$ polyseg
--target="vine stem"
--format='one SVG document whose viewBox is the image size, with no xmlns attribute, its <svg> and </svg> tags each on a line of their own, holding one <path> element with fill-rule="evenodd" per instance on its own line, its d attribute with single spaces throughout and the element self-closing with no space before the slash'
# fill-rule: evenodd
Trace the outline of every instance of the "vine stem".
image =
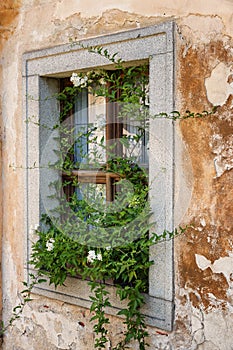
<svg viewBox="0 0 233 350">
<path fill-rule="evenodd" d="M 93 321 L 97 320 L 97 322 L 94 326 L 93 329 L 97 337 L 95 340 L 95 346 L 98 350 L 105 349 L 106 349 L 106 345 L 109 340 L 107 336 L 108 332 L 108 331 L 105 326 L 110 323 L 109 319 L 106 317 L 105 312 L 105 308 L 109 306 L 111 306 L 111 304 L 108 297 L 109 292 L 107 290 L 106 292 L 105 284 L 101 282 L 90 281 L 89 284 L 91 287 L 91 291 L 93 292 L 95 296 L 91 296 L 90 299 L 92 300 L 92 304 L 89 311 L 93 311 L 95 313 L 93 317 L 92 316 L 91 321 Z"/>
<path fill-rule="evenodd" d="M 37 284 L 45 282 L 47 280 L 40 278 L 42 276 L 39 274 L 35 276 L 34 274 L 30 273 L 29 275 L 31 279 L 30 283 L 24 281 L 23 284 L 26 288 L 20 292 L 19 295 L 20 300 L 19 304 L 14 307 L 12 311 L 12 314 L 6 325 L 2 320 L 0 327 L 0 337 L 2 338 L 6 331 L 13 325 L 16 320 L 20 318 L 26 305 L 31 301 L 32 301 L 31 294 L 33 289 Z"/>
</svg>

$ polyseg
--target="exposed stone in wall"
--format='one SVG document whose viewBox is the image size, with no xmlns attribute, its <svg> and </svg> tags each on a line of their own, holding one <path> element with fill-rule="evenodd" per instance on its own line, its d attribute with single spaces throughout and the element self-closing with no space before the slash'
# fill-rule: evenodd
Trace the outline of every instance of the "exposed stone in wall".
<svg viewBox="0 0 233 350">
<path fill-rule="evenodd" d="M 14 338 L 6 339 L 5 344 L 5 349 L 28 349 L 39 350 L 46 349 L 53 350 L 57 349 L 72 350 L 84 350 L 94 348 L 93 343 L 93 335 L 92 328 L 90 325 L 90 313 L 87 309 L 75 308 L 63 303 L 41 298 L 35 297 L 34 301 L 25 310 L 23 320 L 13 329 Z"/>
<path fill-rule="evenodd" d="M 215 121 L 212 124 L 213 135 L 210 143 L 211 148 L 214 155 L 215 155 L 214 160 L 215 167 L 216 177 L 217 178 L 221 176 L 226 172 L 230 171 L 233 167 L 233 120 L 232 116 L 233 112 L 233 94 L 231 94 L 223 107 L 219 109 L 219 120 L 217 124 Z"/>
</svg>

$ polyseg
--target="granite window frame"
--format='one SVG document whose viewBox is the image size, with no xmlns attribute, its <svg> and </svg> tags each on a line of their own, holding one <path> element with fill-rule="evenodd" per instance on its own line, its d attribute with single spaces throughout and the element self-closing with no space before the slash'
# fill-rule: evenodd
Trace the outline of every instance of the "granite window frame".
<svg viewBox="0 0 233 350">
<path fill-rule="evenodd" d="M 25 233 L 25 272 L 28 280 L 31 267 L 28 263 L 30 256 L 34 228 L 39 222 L 42 209 L 41 200 L 41 172 L 39 168 L 41 152 L 40 146 L 49 136 L 49 128 L 41 133 L 38 128 L 37 121 L 53 124 L 57 117 L 59 110 L 59 104 L 55 99 L 46 97 L 52 96 L 59 91 L 59 78 L 68 76 L 74 71 L 110 65 L 105 58 L 91 53 L 79 46 L 72 46 L 68 44 L 25 53 L 23 57 L 24 132 L 25 142 Z M 117 52 L 124 61 L 132 62 L 147 61 L 149 65 L 150 87 L 150 110 L 152 114 L 163 112 L 170 112 L 175 109 L 174 100 L 174 83 L 175 57 L 174 22 L 166 22 L 153 26 L 130 30 L 83 40 L 82 45 L 86 47 L 99 45 L 107 48 L 112 53 Z M 156 154 L 156 158 L 150 166 L 150 178 L 154 177 L 158 165 L 166 171 L 156 173 L 156 185 L 151 187 L 151 204 L 156 220 L 157 232 L 162 232 L 165 228 L 172 231 L 174 224 L 174 164 L 175 160 L 174 139 L 174 125 L 171 120 L 157 119 L 150 122 L 150 151 L 150 155 Z M 174 268 L 173 239 L 153 247 L 150 252 L 152 259 L 157 262 L 151 267 L 149 275 L 149 293 L 145 296 L 146 303 L 143 309 L 147 324 L 153 326 L 170 331 L 173 327 L 174 311 Z M 83 307 L 90 307 L 90 302 L 86 290 L 88 282 L 68 277 L 65 287 L 61 286 L 56 289 L 47 283 L 34 288 L 35 293 Z M 107 313 L 115 315 L 121 306 L 114 293 L 114 286 L 108 286 L 112 300 L 113 307 L 106 309 Z M 48 115 L 55 117 L 51 119 L 47 120 Z M 160 197 L 159 201 L 152 200 Z"/>
</svg>

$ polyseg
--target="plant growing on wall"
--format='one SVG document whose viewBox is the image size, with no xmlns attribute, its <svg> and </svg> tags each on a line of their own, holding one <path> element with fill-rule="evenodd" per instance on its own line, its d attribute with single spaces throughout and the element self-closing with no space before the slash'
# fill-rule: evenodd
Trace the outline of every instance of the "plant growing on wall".
<svg viewBox="0 0 233 350">
<path fill-rule="evenodd" d="M 153 230 L 152 214 L 148 198 L 150 186 L 148 175 L 147 153 L 148 141 L 148 126 L 150 118 L 168 118 L 173 120 L 208 115 L 208 112 L 194 114 L 188 111 L 182 116 L 177 110 L 170 114 L 162 113 L 156 116 L 150 116 L 148 95 L 149 83 L 147 65 L 126 66 L 122 60 L 100 47 L 96 47 L 89 50 L 105 57 L 111 64 L 110 68 L 84 72 L 73 72 L 71 79 L 72 85 L 64 83 L 62 90 L 57 96 L 61 106 L 60 121 L 54 128 L 58 146 L 54 150 L 54 163 L 46 165 L 61 176 L 50 185 L 52 189 L 50 197 L 57 204 L 42 216 L 38 237 L 32 248 L 31 263 L 38 272 L 39 276 L 47 276 L 49 282 L 56 286 L 63 285 L 68 276 L 78 276 L 89 281 L 93 329 L 96 335 L 95 349 L 104 349 L 109 338 L 108 329 L 109 320 L 104 309 L 112 305 L 106 283 L 115 285 L 116 294 L 121 301 L 126 301 L 126 305 L 118 313 L 126 327 L 124 337 L 111 350 L 125 349 L 132 340 L 137 341 L 140 350 L 146 349 L 148 335 L 144 316 L 141 311 L 144 302 L 144 293 L 148 293 L 148 273 L 150 267 L 154 262 L 149 259 L 149 248 L 162 240 L 171 238 L 176 234 L 184 232 L 183 228 L 158 235 Z M 106 115 L 101 112 L 100 105 L 105 105 Z M 91 117 L 93 107 L 95 118 Z M 25 298 L 26 303 L 31 298 Z"/>
<path fill-rule="evenodd" d="M 148 91 L 149 87 L 148 66 L 144 64 L 137 66 L 126 66 L 122 60 L 100 47 L 90 47 L 89 51 L 103 56 L 112 64 L 110 69 L 102 69 L 85 72 L 74 72 L 70 79 L 73 85 L 66 85 L 57 97 L 61 104 L 60 124 L 56 126 L 58 130 L 59 148 L 53 151 L 57 154 L 56 162 L 51 166 L 60 172 L 62 180 L 53 182 L 54 192 L 52 196 L 59 198 L 59 204 L 55 209 L 55 214 L 44 215 L 38 241 L 34 244 L 31 262 L 41 275 L 46 275 L 55 286 L 63 285 L 68 276 L 78 276 L 89 281 L 91 305 L 90 310 L 95 314 L 92 318 L 95 335 L 95 348 L 100 349 L 105 348 L 108 338 L 108 327 L 109 319 L 105 312 L 106 307 L 110 307 L 111 303 L 106 285 L 106 281 L 115 285 L 117 295 L 121 301 L 127 300 L 127 306 L 118 312 L 126 326 L 124 337 L 112 350 L 125 349 L 132 340 L 137 341 L 140 350 L 146 349 L 148 334 L 144 317 L 141 311 L 144 301 L 144 293 L 148 293 L 148 276 L 149 268 L 154 262 L 149 259 L 149 248 L 163 239 L 168 239 L 185 230 L 181 228 L 172 232 L 165 231 L 160 236 L 153 232 L 154 223 L 150 221 L 152 215 L 148 198 L 150 186 L 148 176 L 147 155 L 149 118 L 165 118 L 176 119 L 192 117 L 201 117 L 208 112 L 194 115 L 188 111 L 183 117 L 176 110 L 169 115 L 165 113 L 155 116 L 150 116 Z M 99 107 L 104 100 L 106 113 L 101 113 Z M 93 121 L 90 116 L 93 105 L 95 109 L 95 117 Z"/>
<path fill-rule="evenodd" d="M 97 349 L 105 348 L 108 337 L 107 325 L 109 321 L 104 309 L 112 305 L 106 287 L 106 281 L 115 285 L 116 293 L 121 301 L 128 300 L 128 305 L 117 314 L 124 316 L 126 327 L 125 336 L 113 349 L 123 349 L 133 339 L 138 341 L 140 349 L 145 349 L 147 333 L 145 321 L 140 309 L 144 302 L 143 294 L 148 291 L 148 271 L 153 262 L 149 260 L 149 247 L 162 238 L 154 233 L 149 234 L 151 213 L 148 198 L 149 187 L 147 169 L 140 166 L 138 157 L 144 157 L 148 118 L 148 66 L 124 67 L 123 63 L 100 48 L 90 49 L 95 52 L 102 54 L 115 65 L 114 70 L 101 70 L 82 73 L 73 73 L 71 79 L 73 86 L 66 86 L 58 96 L 61 103 L 61 112 L 59 129 L 60 141 L 59 155 L 53 167 L 62 172 L 63 181 L 54 183 L 55 197 L 64 190 L 65 198 L 61 197 L 55 210 L 58 216 L 43 216 L 44 229 L 38 231 L 39 239 L 34 245 L 31 262 L 40 273 L 48 276 L 50 283 L 61 286 L 68 276 L 78 276 L 89 281 L 92 303 L 90 309 L 95 315 L 91 318 L 94 323 L 93 329 L 96 334 L 95 345 Z M 80 127 L 68 117 L 75 112 L 75 103 L 83 104 L 88 95 L 92 95 L 92 102 L 102 96 L 108 104 L 108 116 L 96 116 L 98 125 L 85 122 Z M 115 127 L 119 131 L 110 138 L 105 135 Z M 93 170 L 100 173 L 103 179 L 99 181 L 98 174 L 93 177 Z M 133 123 L 131 130 L 126 126 Z M 90 178 L 89 183 L 85 182 L 86 177 Z M 82 178 L 83 170 L 87 176 Z"/>
</svg>

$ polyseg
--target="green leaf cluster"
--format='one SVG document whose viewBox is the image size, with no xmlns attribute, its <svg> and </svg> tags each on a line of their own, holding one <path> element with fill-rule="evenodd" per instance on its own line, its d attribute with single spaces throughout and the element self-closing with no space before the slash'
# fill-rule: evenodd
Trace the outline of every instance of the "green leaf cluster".
<svg viewBox="0 0 233 350">
<path fill-rule="evenodd" d="M 21 301 L 13 310 L 12 316 L 7 325 L 2 324 L 0 335 L 20 317 L 26 304 L 31 300 L 31 293 L 34 286 L 47 280 L 56 286 L 64 285 L 68 276 L 76 276 L 89 281 L 92 318 L 96 349 L 105 349 L 109 335 L 108 330 L 109 320 L 105 311 L 111 304 L 105 281 L 112 281 L 120 301 L 127 300 L 127 307 L 121 309 L 117 314 L 122 317 L 126 328 L 123 339 L 111 350 L 124 350 L 132 340 L 137 341 L 140 350 L 146 350 L 148 334 L 144 317 L 140 310 L 144 303 L 144 294 L 148 292 L 148 277 L 150 265 L 157 263 L 149 259 L 150 246 L 185 232 L 185 227 L 169 232 L 165 230 L 161 235 L 152 232 L 151 211 L 148 199 L 149 187 L 147 170 L 139 165 L 136 149 L 148 135 L 149 120 L 162 118 L 176 121 L 189 118 L 202 118 L 216 112 L 216 107 L 210 112 L 194 113 L 187 110 L 183 115 L 178 111 L 151 115 L 149 111 L 149 73 L 148 64 L 128 65 L 119 58 L 117 53 L 112 54 L 105 48 L 97 46 L 85 48 L 91 53 L 99 55 L 106 59 L 106 64 L 111 64 L 113 69 L 99 69 L 78 73 L 79 78 L 84 80 L 87 91 L 95 97 L 104 97 L 113 110 L 117 110 L 120 123 L 131 121 L 138 131 L 136 133 L 122 136 L 119 141 L 108 146 L 104 136 L 99 138 L 97 134 L 101 128 L 90 124 L 87 129 L 76 131 L 75 127 L 66 123 L 66 117 L 72 115 L 75 103 L 84 86 L 67 86 L 56 96 L 61 106 L 60 120 L 51 130 L 57 130 L 55 141 L 59 142 L 59 149 L 53 149 L 56 161 L 47 167 L 60 171 L 64 176 L 63 181 L 55 181 L 51 183 L 54 193 L 50 198 L 60 198 L 60 204 L 48 215 L 42 215 L 39 231 L 37 229 L 38 239 L 33 245 L 30 263 L 38 272 L 37 276 L 31 275 L 31 283 L 24 282 L 24 289 L 21 293 Z M 107 203 L 101 192 L 101 186 L 89 184 L 86 192 L 73 172 L 83 170 L 97 169 L 103 172 L 115 174 L 118 178 L 114 185 L 116 190 L 114 203 Z M 60 196 L 65 187 L 73 188 L 68 197 Z M 120 147 L 126 152 L 120 156 L 115 154 L 115 149 Z M 78 148 L 81 160 L 75 160 L 75 153 Z M 106 154 L 106 163 L 100 161 L 102 154 Z M 91 151 L 87 154 L 84 144 L 88 146 Z M 47 128 L 47 126 L 36 122 L 39 127 Z M 106 127 L 104 122 L 102 128 Z"/>
<path fill-rule="evenodd" d="M 79 73 L 79 78 L 84 80 L 89 93 L 97 97 L 102 96 L 118 110 L 119 123 L 133 121 L 137 131 L 130 135 L 124 135 L 116 142 L 107 145 L 104 135 L 101 140 L 95 132 L 99 129 L 94 125 L 89 125 L 87 129 L 77 131 L 64 122 L 66 116 L 71 114 L 76 100 L 84 86 L 67 87 L 57 96 L 62 106 L 60 119 L 62 126 L 56 126 L 59 131 L 60 150 L 54 150 L 58 160 L 51 166 L 65 174 L 65 180 L 51 184 L 55 189 L 55 198 L 66 186 L 73 189 L 69 197 L 62 198 L 53 215 L 43 215 L 41 222 L 41 228 L 38 232 L 38 239 L 32 246 L 31 264 L 55 286 L 64 285 L 68 276 L 78 276 L 89 281 L 90 289 L 91 311 L 95 314 L 92 318 L 95 335 L 95 348 L 104 349 L 108 340 L 108 328 L 109 320 L 104 310 L 111 305 L 105 282 L 111 280 L 116 289 L 116 293 L 121 301 L 127 300 L 127 307 L 119 311 L 119 316 L 123 316 L 123 322 L 127 325 L 123 340 L 115 346 L 114 350 L 125 349 L 132 340 L 137 340 L 140 350 L 146 349 L 146 339 L 148 335 L 144 317 L 141 312 L 144 302 L 144 293 L 148 293 L 148 280 L 149 268 L 154 262 L 149 259 L 149 248 L 162 240 L 173 237 L 176 232 L 165 232 L 160 236 L 152 232 L 151 211 L 148 199 L 149 187 L 147 170 L 139 165 L 138 159 L 135 151 L 145 138 L 148 131 L 149 115 L 149 74 L 147 65 L 128 66 L 115 54 L 111 55 L 107 50 L 101 47 L 89 47 L 88 51 L 102 56 L 114 65 L 114 70 L 102 69 Z M 92 183 L 85 187 L 72 175 L 75 170 L 87 170 L 98 169 L 106 174 L 114 174 L 118 179 L 114 184 L 116 191 L 114 202 L 106 204 L 101 188 Z M 119 155 L 114 152 L 119 147 L 125 150 L 125 154 Z M 106 163 L 99 161 L 102 152 L 106 154 Z M 82 162 L 74 160 L 77 148 Z M 91 151 L 87 153 L 84 144 L 88 146 Z M 173 113 L 172 118 L 177 119 L 177 113 Z M 158 117 L 171 117 L 166 114 Z"/>
</svg>

